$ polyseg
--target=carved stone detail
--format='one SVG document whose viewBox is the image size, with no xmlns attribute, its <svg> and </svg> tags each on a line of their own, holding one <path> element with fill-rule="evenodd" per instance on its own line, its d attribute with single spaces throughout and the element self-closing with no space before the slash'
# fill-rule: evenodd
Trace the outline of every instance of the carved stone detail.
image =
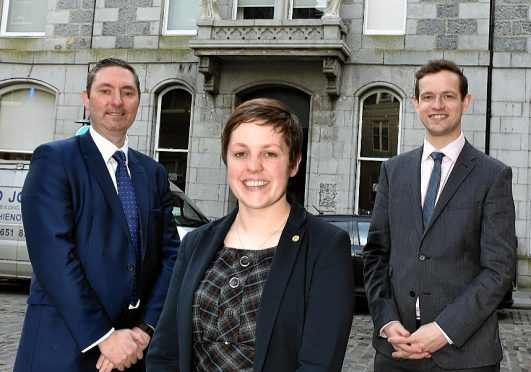
<svg viewBox="0 0 531 372">
<path fill-rule="evenodd" d="M 323 60 L 323 73 L 327 79 L 326 93 L 330 96 L 335 97 L 339 96 L 340 90 L 340 82 L 341 78 L 342 66 L 340 62 L 335 58 L 324 57 Z"/>
<path fill-rule="evenodd" d="M 219 75 L 220 69 L 219 62 L 215 58 L 209 57 L 200 57 L 199 62 L 198 68 L 199 72 L 204 75 L 204 83 L 203 88 L 205 92 L 212 94 L 217 94 L 219 85 Z"/>
<path fill-rule="evenodd" d="M 239 26 L 235 27 L 226 27 L 214 29 L 211 40 L 283 40 L 323 40 L 323 32 L 322 27 L 318 26 L 312 27 L 313 26 L 307 27 L 302 26 L 298 27 L 285 27 L 273 26 L 269 27 L 259 26 Z"/>
</svg>

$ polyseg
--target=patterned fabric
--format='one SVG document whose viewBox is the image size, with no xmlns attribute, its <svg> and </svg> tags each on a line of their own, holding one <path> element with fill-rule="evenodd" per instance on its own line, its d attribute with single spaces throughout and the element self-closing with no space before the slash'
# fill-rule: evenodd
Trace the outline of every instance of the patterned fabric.
<svg viewBox="0 0 531 372">
<path fill-rule="evenodd" d="M 256 322 L 262 290 L 274 256 L 275 248 L 260 250 L 247 250 L 222 247 L 217 253 L 195 293 L 193 311 L 194 371 L 252 371 L 255 351 Z"/>
<path fill-rule="evenodd" d="M 443 157 L 445 156 L 444 153 L 438 152 L 433 152 L 429 155 L 434 159 L 434 166 L 430 178 L 424 202 L 423 209 L 423 221 L 424 227 L 426 227 L 430 219 L 433 212 L 438 191 L 440 182 L 441 174 L 441 165 Z"/>
<path fill-rule="evenodd" d="M 118 193 L 128 225 L 133 245 L 135 260 L 134 282 L 131 297 L 130 305 L 136 305 L 140 296 L 141 253 L 139 241 L 139 218 L 136 199 L 132 183 L 127 170 L 125 153 L 119 149 L 113 156 L 118 164 L 116 171 L 116 177 Z"/>
</svg>

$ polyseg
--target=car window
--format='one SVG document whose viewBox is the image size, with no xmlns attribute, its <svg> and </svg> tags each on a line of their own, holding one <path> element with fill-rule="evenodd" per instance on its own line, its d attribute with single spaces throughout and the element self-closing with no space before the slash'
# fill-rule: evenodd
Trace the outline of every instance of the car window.
<svg viewBox="0 0 531 372">
<path fill-rule="evenodd" d="M 356 237 L 357 238 L 355 233 L 352 231 L 350 231 L 349 226 L 352 226 L 349 221 L 327 221 L 334 225 L 340 228 L 349 233 L 351 244 L 352 245 L 357 244 L 356 242 L 355 244 Z"/>
<path fill-rule="evenodd" d="M 366 245 L 367 241 L 368 232 L 370 224 L 370 222 L 358 222 L 359 241 L 359 245 Z"/>
<path fill-rule="evenodd" d="M 197 227 L 201 226 L 207 222 L 204 217 L 200 216 L 198 212 L 188 203 L 186 201 L 179 197 L 177 193 L 174 193 L 173 197 L 174 199 L 173 215 L 174 215 L 176 222 L 178 226 L 187 227 Z"/>
</svg>

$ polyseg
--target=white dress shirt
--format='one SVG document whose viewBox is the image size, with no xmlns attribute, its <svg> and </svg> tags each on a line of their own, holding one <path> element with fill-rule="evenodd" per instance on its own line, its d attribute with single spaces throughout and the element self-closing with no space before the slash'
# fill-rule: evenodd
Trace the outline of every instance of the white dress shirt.
<svg viewBox="0 0 531 372">
<path fill-rule="evenodd" d="M 129 173 L 128 160 L 128 140 L 127 136 L 123 147 L 119 148 L 100 134 L 90 125 L 89 132 L 104 160 L 116 190 L 118 192 L 115 172 L 118 165 L 117 161 L 112 157 L 117 150 L 121 150 L 125 153 L 127 169 Z M 109 337 L 113 333 L 115 329 L 111 328 L 107 333 L 95 342 L 81 351 L 84 353 L 91 349 Z"/>
</svg>

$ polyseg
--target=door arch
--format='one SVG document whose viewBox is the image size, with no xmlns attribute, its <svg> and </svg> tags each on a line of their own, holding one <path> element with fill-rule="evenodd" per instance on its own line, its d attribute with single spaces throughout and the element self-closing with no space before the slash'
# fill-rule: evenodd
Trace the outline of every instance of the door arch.
<svg viewBox="0 0 531 372">
<path fill-rule="evenodd" d="M 302 157 L 298 172 L 295 177 L 291 178 L 288 187 L 288 193 L 294 196 L 299 203 L 304 206 L 306 185 L 306 172 L 310 110 L 311 97 L 306 93 L 296 88 L 280 85 L 271 84 L 252 87 L 240 92 L 237 96 L 237 104 L 256 98 L 269 98 L 276 99 L 286 104 L 298 117 L 303 130 Z"/>
</svg>

